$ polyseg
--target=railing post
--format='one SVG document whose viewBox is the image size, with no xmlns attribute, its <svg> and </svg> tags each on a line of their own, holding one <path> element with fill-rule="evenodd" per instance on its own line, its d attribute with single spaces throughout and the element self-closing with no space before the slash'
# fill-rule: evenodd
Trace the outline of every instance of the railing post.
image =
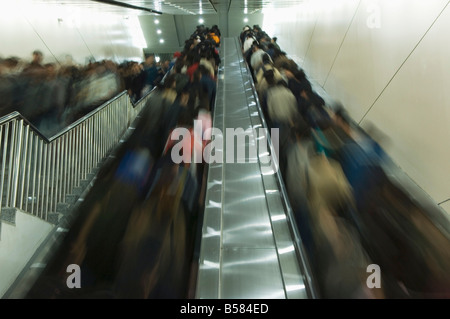
<svg viewBox="0 0 450 319">
<path fill-rule="evenodd" d="M 20 173 L 22 178 L 21 179 L 20 184 L 19 203 L 18 208 L 22 210 L 24 200 L 24 196 L 25 178 L 27 172 L 26 168 L 28 163 L 27 161 L 27 157 L 29 150 L 28 151 L 29 137 L 29 127 L 28 124 L 25 128 L 23 145 L 23 149 Z"/>
<path fill-rule="evenodd" d="M 33 148 L 35 143 L 33 141 L 33 135 L 31 131 L 30 133 L 29 126 L 27 126 L 28 128 L 28 134 L 27 132 L 28 140 L 28 153 L 27 158 L 28 158 L 26 162 L 27 163 L 26 168 L 27 175 L 26 179 L 26 183 L 24 182 L 25 189 L 23 198 L 25 202 L 24 210 L 28 212 L 28 208 L 30 180 L 32 172 L 31 167 L 32 162 Z"/>
<path fill-rule="evenodd" d="M 11 197 L 11 192 L 12 178 L 13 170 L 12 172 L 13 166 L 13 161 L 15 149 L 14 149 L 16 133 L 16 123 L 14 120 L 11 124 L 12 127 L 10 136 L 11 140 L 9 150 L 9 157 L 8 174 L 8 178 L 6 188 L 6 207 L 10 207 L 11 200 L 10 195 Z"/>
<path fill-rule="evenodd" d="M 41 148 L 40 148 L 42 144 L 37 135 L 34 135 L 34 145 L 35 153 L 34 151 L 33 179 L 32 183 L 31 204 L 31 214 L 36 214 L 37 216 L 37 213 L 35 213 L 35 207 L 37 210 L 37 201 L 38 197 L 36 193 L 39 190 L 36 190 L 36 183 L 38 183 L 37 176 L 37 171 L 40 171 L 40 160 Z"/>
<path fill-rule="evenodd" d="M 3 131 L 4 125 L 0 126 L 0 146 L 2 146 L 3 151 L 2 158 L 2 162 L 0 168 L 0 221 L 1 219 L 1 214 L 3 202 L 3 192 L 4 176 L 6 168 L 5 166 L 6 164 L 7 143 L 8 128 L 9 127 L 5 126 L 5 136 L 4 141 L 6 142 L 2 142 L 3 135 Z"/>
</svg>

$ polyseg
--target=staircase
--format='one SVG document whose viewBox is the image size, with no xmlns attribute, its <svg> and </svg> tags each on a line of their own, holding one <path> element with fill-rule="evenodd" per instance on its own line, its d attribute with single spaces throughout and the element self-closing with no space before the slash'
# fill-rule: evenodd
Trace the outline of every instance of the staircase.
<svg viewBox="0 0 450 319">
<path fill-rule="evenodd" d="M 28 285 L 44 267 L 49 254 L 66 231 L 78 203 L 82 202 L 85 195 L 92 186 L 101 167 L 111 158 L 118 147 L 134 130 L 133 126 L 151 93 L 139 101 L 136 105 L 132 105 L 128 95 L 124 92 L 73 124 L 51 140 L 47 140 L 25 119 L 19 113 L 15 112 L 0 119 L 0 277 L 0 298 L 19 298 Z"/>
</svg>

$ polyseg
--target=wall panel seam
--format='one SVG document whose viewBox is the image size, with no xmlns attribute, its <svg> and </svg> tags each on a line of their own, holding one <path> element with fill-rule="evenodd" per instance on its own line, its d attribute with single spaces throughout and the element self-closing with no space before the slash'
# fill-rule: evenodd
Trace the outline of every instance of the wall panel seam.
<svg viewBox="0 0 450 319">
<path fill-rule="evenodd" d="M 430 25 L 425 32 L 405 59 L 398 68 L 394 74 L 391 78 L 387 83 L 385 87 L 381 90 L 380 94 L 376 97 L 374 101 L 359 121 L 358 123 L 360 126 L 362 122 L 368 114 L 390 84 L 396 76 L 403 66 L 414 52 L 431 29 L 442 14 L 446 9 L 450 2 L 449 0 L 447 3 Z"/>
</svg>

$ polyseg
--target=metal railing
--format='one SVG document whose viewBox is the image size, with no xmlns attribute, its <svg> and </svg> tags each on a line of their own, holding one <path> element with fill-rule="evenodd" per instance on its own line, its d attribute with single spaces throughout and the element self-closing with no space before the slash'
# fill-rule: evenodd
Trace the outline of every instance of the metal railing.
<svg viewBox="0 0 450 319">
<path fill-rule="evenodd" d="M 126 90 L 75 122 L 51 138 L 47 138 L 19 113 L 15 112 L 0 118 L 0 208 L 17 208 L 48 221 L 49 213 L 57 213 L 57 204 L 66 202 L 66 196 L 72 193 L 103 160 L 116 146 L 127 129 L 145 105 L 150 93 L 133 105 Z"/>
</svg>

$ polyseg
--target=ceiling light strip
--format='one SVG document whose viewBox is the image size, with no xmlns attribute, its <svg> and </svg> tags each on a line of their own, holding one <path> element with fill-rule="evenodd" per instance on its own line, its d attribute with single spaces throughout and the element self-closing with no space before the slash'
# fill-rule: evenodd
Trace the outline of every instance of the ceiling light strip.
<svg viewBox="0 0 450 319">
<path fill-rule="evenodd" d="M 107 4 L 118 6 L 119 6 L 132 9 L 141 10 L 157 14 L 162 14 L 162 12 L 151 9 L 146 8 L 132 5 L 130 4 L 112 0 L 92 0 L 90 1 L 94 1 L 102 3 Z"/>
</svg>

